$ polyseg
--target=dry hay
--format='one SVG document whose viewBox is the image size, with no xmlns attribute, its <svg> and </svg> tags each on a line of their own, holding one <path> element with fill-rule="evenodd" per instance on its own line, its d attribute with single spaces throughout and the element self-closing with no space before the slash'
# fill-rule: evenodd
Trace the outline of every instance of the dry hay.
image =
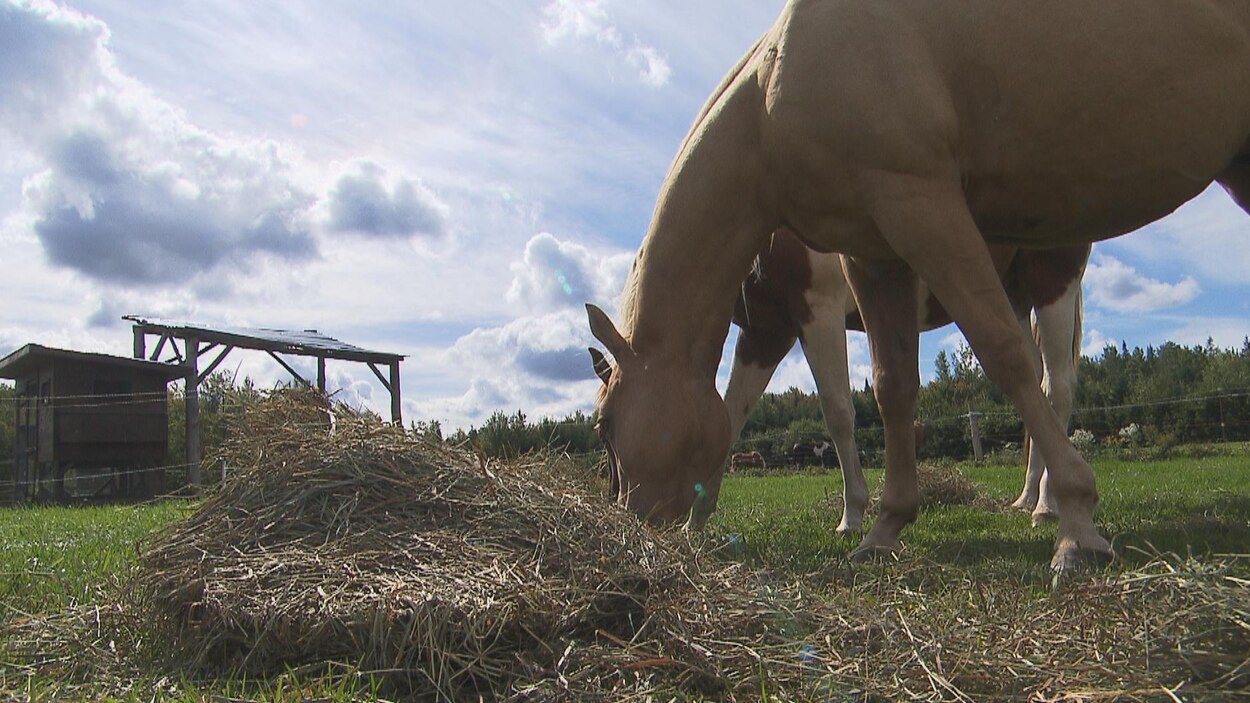
<svg viewBox="0 0 1250 703">
<path fill-rule="evenodd" d="M 270 676 L 338 664 L 388 681 L 395 696 L 417 700 L 862 700 L 1003 701 L 1223 700 L 1246 694 L 1250 685 L 1250 585 L 1246 558 L 1195 561 L 1161 556 L 1138 571 L 1080 579 L 1046 596 L 1024 583 L 915 559 L 848 569 L 835 565 L 818 584 L 796 583 L 720 559 L 679 535 L 652 532 L 586 489 L 573 468 L 551 459 L 487 466 L 472 454 L 422 442 L 374 420 L 337 412 L 332 433 L 327 414 L 302 398 L 279 393 L 253 414 L 229 451 L 237 477 L 206 499 L 191 519 L 171 527 L 146 546 L 126 598 L 116 605 L 78 611 L 67 618 L 32 618 L 10 632 L 9 648 L 77 680 L 110 680 L 109 692 L 158 688 L 134 681 L 135 671 Z"/>
<path fill-rule="evenodd" d="M 993 500 L 985 496 L 978 485 L 966 476 L 958 468 L 951 466 L 917 465 L 917 475 L 922 505 L 960 505 L 984 507 L 990 507 L 996 504 Z"/>
<path fill-rule="evenodd" d="M 699 571 L 699 554 L 682 538 L 654 534 L 635 518 L 582 488 L 568 463 L 539 460 L 496 466 L 469 452 L 426 442 L 364 416 L 321 410 L 306 394 L 278 393 L 247 417 L 225 452 L 234 474 L 192 517 L 156 537 L 143 553 L 135 582 L 139 608 L 149 614 L 182 667 L 262 675 L 309 662 L 341 660 L 384 675 L 399 689 L 442 699 L 500 698 L 536 686 L 605 696 L 656 671 L 675 684 L 713 693 L 735 685 L 716 658 L 683 641 L 684 619 L 700 620 L 751 581 L 732 567 Z M 766 642 L 766 625 L 749 627 Z"/>
</svg>

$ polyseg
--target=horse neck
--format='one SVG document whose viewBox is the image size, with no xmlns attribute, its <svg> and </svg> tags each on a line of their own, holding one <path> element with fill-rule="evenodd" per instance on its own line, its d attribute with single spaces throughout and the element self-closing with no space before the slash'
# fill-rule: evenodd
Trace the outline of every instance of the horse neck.
<svg viewBox="0 0 1250 703">
<path fill-rule="evenodd" d="M 751 50 L 709 101 L 684 142 L 661 191 L 651 225 L 638 258 L 627 302 L 626 326 L 634 351 L 641 355 L 656 355 L 684 366 L 688 372 L 714 379 L 732 316 L 735 298 L 753 261 L 778 222 L 768 194 L 761 135 L 763 107 L 760 72 L 772 70 L 763 41 Z"/>
<path fill-rule="evenodd" d="M 748 222 L 725 223 L 719 218 L 709 220 L 707 224 L 678 231 L 657 230 L 647 239 L 637 265 L 630 336 L 632 346 L 639 355 L 669 360 L 699 375 L 715 376 L 731 320 L 736 297 L 754 259 L 766 239 L 767 227 L 756 217 Z"/>
</svg>

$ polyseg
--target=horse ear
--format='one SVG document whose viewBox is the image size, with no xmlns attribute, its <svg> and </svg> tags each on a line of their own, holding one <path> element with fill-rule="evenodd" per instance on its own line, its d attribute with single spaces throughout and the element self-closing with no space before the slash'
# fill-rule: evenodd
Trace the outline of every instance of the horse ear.
<svg viewBox="0 0 1250 703">
<path fill-rule="evenodd" d="M 611 374 L 612 369 L 610 364 L 601 352 L 595 348 L 591 347 L 588 350 L 591 356 L 594 371 L 599 378 L 603 381 L 605 385 L 608 384 Z"/>
<path fill-rule="evenodd" d="M 605 312 L 593 304 L 587 303 L 586 307 L 588 315 L 590 329 L 594 337 L 604 344 L 608 351 L 616 359 L 618 364 L 624 363 L 625 359 L 632 357 L 633 353 L 628 343 L 618 331 Z"/>
</svg>

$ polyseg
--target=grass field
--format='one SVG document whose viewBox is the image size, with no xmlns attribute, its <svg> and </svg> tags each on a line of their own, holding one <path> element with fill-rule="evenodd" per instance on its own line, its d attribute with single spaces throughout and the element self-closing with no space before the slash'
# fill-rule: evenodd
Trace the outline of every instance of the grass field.
<svg viewBox="0 0 1250 703">
<path fill-rule="evenodd" d="M 900 588 L 952 610 L 951 623 L 960 620 L 959 608 L 974 607 L 960 590 L 974 582 L 1000 597 L 1026 608 L 1045 599 L 1050 588 L 1049 556 L 1054 527 L 1030 528 L 1027 515 L 1000 508 L 953 505 L 928 506 L 904 535 L 905 554 L 899 563 L 852 567 L 846 557 L 857 541 L 833 535 L 841 504 L 841 479 L 835 474 L 727 478 L 710 530 L 716 539 L 736 545 L 720 552 L 765 568 L 787 578 L 832 588 L 846 581 L 877 580 L 876 590 Z M 87 684 L 59 680 L 57 666 L 23 651 L 12 633 L 33 621 L 81 606 L 108 603 L 135 561 L 136 544 L 153 530 L 186 514 L 192 506 L 182 501 L 154 505 L 73 509 L 69 508 L 0 509 L 0 700 L 118 700 L 341 701 L 372 697 L 367 680 L 297 671 L 277 681 L 196 681 L 152 665 L 148 672 Z M 1161 553 L 1217 562 L 1224 555 L 1250 553 L 1250 458 L 1237 456 L 1146 462 L 1096 461 L 1101 494 L 1098 523 L 1115 544 L 1119 558 L 1111 573 L 1147 566 Z M 1001 507 L 1016 496 L 1023 475 L 1020 466 L 964 466 L 959 468 Z M 1246 559 L 1234 566 L 1237 579 L 1250 577 Z M 841 598 L 861 597 L 863 589 L 841 592 Z M 869 486 L 876 486 L 881 472 L 869 471 Z M 761 686 L 761 698 L 769 698 L 767 686 Z"/>
<path fill-rule="evenodd" d="M 1181 556 L 1250 553 L 1250 457 L 1227 456 L 1152 462 L 1096 461 L 1101 500 L 1096 518 L 1105 535 L 1114 542 L 1123 568 L 1141 565 L 1158 553 L 1174 553 Z M 831 563 L 844 562 L 859 538 L 838 538 L 833 532 L 841 513 L 842 477 L 832 474 L 733 478 L 726 482 L 710 528 L 727 536 L 738 535 L 746 558 L 799 574 L 827 569 Z M 959 505 L 925 506 L 918 521 L 906 530 L 903 538 L 909 556 L 1015 575 L 1030 574 L 1040 581 L 1050 581 L 1048 565 L 1054 533 L 1053 525 L 1031 528 L 1029 516 L 1004 507 L 1018 495 L 1023 478 L 1022 467 L 962 465 L 958 468 L 1003 508 L 997 510 Z M 869 485 L 876 488 L 884 472 L 868 470 Z"/>
</svg>

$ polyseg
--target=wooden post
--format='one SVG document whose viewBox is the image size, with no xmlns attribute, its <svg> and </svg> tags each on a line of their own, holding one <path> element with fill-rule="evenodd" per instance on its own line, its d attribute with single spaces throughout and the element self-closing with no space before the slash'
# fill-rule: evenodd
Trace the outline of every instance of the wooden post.
<svg viewBox="0 0 1250 703">
<path fill-rule="evenodd" d="M 969 401 L 969 412 L 968 416 L 970 422 L 971 436 L 975 460 L 979 462 L 983 460 L 983 451 L 980 433 L 979 422 L 980 413 L 977 412 L 973 404 Z"/>
<path fill-rule="evenodd" d="M 389 369 L 390 385 L 392 422 L 398 426 L 402 427 L 402 404 L 400 378 L 399 361 L 393 361 L 390 365 Z"/>
<path fill-rule="evenodd" d="M 186 357 L 185 421 L 186 438 L 185 442 L 188 482 L 194 492 L 198 490 L 201 484 L 201 476 L 200 419 L 198 397 L 198 378 L 199 340 L 188 336 L 184 341 Z"/>
<path fill-rule="evenodd" d="M 133 329 L 134 340 L 133 343 L 133 354 L 136 359 L 146 359 L 146 350 L 145 345 L 146 335 L 140 326 L 136 325 Z"/>
<path fill-rule="evenodd" d="M 322 395 L 326 395 L 326 358 L 323 356 L 317 356 L 317 387 Z"/>
</svg>

